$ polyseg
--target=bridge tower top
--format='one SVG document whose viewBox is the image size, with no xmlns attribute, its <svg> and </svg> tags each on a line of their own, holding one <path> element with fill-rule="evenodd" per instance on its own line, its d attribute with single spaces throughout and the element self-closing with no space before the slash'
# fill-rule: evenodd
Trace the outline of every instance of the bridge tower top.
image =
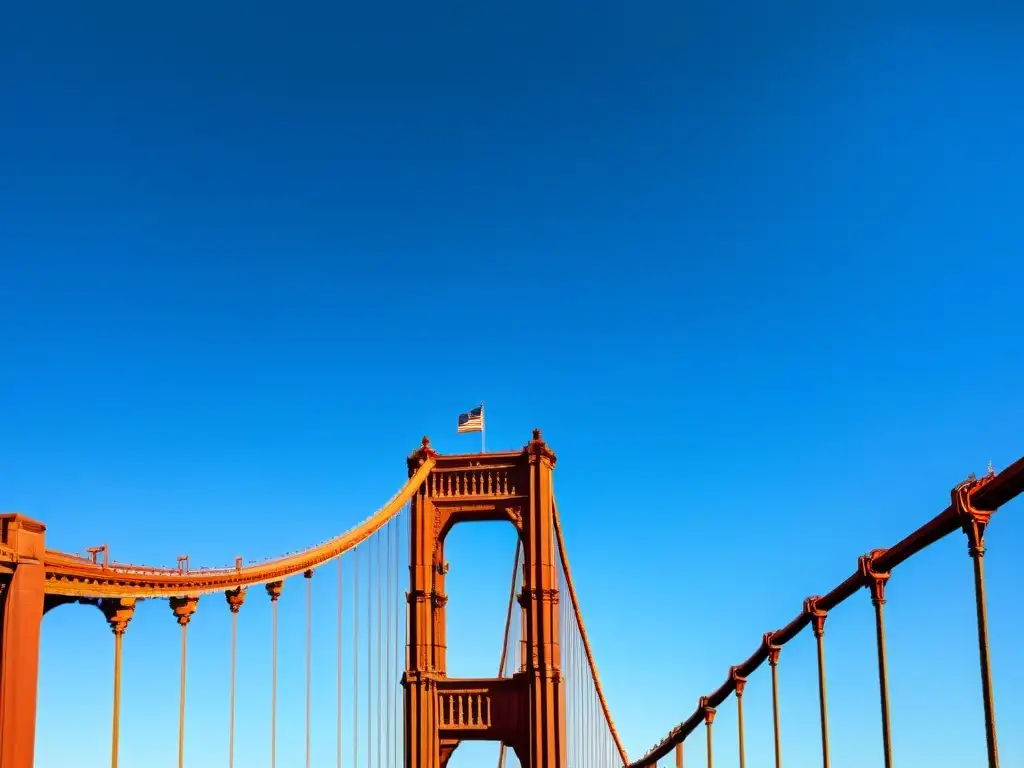
<svg viewBox="0 0 1024 768">
<path fill-rule="evenodd" d="M 526 459 L 531 456 L 542 457 L 548 460 L 553 467 L 558 459 L 544 439 L 540 429 L 534 428 L 531 440 L 520 450 L 477 453 L 453 454 L 440 454 L 431 446 L 430 437 L 423 436 L 420 447 L 411 453 L 407 459 L 407 466 L 410 478 L 424 462 L 431 458 L 436 461 L 435 470 L 467 469 L 484 466 L 513 462 Z"/>
</svg>

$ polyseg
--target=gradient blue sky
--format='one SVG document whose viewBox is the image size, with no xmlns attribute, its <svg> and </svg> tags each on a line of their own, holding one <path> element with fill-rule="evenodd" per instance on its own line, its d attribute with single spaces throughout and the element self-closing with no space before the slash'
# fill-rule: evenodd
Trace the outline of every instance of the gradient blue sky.
<svg viewBox="0 0 1024 768">
<path fill-rule="evenodd" d="M 107 541 L 122 561 L 220 563 L 301 548 L 362 520 L 403 482 L 403 458 L 426 432 L 443 452 L 475 449 L 476 437 L 454 435 L 456 414 L 486 399 L 490 447 L 519 447 L 539 425 L 560 457 L 556 482 L 576 579 L 609 699 L 629 751 L 642 754 L 811 595 L 845 578 L 863 551 L 892 543 L 947 504 L 949 488 L 969 472 L 1010 463 L 1023 449 L 1024 14 L 1010 3 L 908 4 L 605 3 L 252 3 L 6 3 L 0 13 L 0 435 L 0 504 L 46 521 L 51 546 L 72 550 Z M 969 561 L 960 535 L 903 568 L 891 582 L 888 620 L 897 765 L 970 768 L 984 762 Z M 40 768 L 105 766 L 109 760 L 110 634 L 93 609 L 61 609 L 46 618 L 40 716 Z M 178 635 L 166 607 L 144 605 L 126 639 L 123 766 L 154 768 L 175 764 Z M 487 674 L 496 666 L 514 536 L 510 528 L 457 529 L 449 547 L 452 673 Z M 828 655 L 835 768 L 881 764 L 870 602 L 862 594 L 830 618 Z M 1024 764 L 1024 672 L 1012 666 L 1019 651 L 1024 513 L 1019 504 L 992 524 L 988 562 L 997 702 L 1005 765 Z M 226 763 L 226 608 L 204 603 L 194 625 L 189 766 Z M 262 601 L 242 616 L 242 765 L 266 764 L 267 608 Z M 805 637 L 782 654 L 786 766 L 817 765 L 813 643 Z M 302 599 L 284 607 L 280 766 L 302 762 Z M 766 763 L 771 745 L 767 675 L 748 686 L 748 754 Z M 333 714 L 329 686 L 316 719 L 318 765 L 333 765 Z M 733 766 L 734 710 L 723 706 L 717 756 Z M 451 768 L 490 762 L 494 750 L 465 750 Z M 318 626 L 330 679 L 331 611 Z"/>
</svg>

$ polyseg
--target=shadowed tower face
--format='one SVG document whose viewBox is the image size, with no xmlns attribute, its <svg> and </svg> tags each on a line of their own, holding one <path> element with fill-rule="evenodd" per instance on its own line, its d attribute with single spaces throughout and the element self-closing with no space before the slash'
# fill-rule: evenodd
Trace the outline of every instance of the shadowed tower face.
<svg viewBox="0 0 1024 768">
<path fill-rule="evenodd" d="M 560 665 L 559 600 L 553 513 L 552 478 L 555 457 L 535 429 L 533 439 L 520 452 L 438 456 L 424 437 L 423 446 L 408 458 L 410 476 L 430 456 L 437 462 L 410 504 L 410 589 L 408 595 L 408 644 L 406 670 L 403 677 L 406 768 L 443 768 L 461 740 L 502 741 L 515 751 L 523 768 L 563 768 L 566 764 L 565 729 L 565 694 Z M 511 678 L 452 679 L 447 677 L 444 539 L 455 524 L 504 520 L 511 522 L 518 532 L 524 557 L 519 602 L 522 615 L 523 664 Z"/>
</svg>

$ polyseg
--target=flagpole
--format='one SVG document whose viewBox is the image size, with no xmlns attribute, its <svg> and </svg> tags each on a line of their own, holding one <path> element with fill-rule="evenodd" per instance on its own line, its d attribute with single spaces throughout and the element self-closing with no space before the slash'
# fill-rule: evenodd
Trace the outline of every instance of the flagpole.
<svg viewBox="0 0 1024 768">
<path fill-rule="evenodd" d="M 484 404 L 482 400 L 480 408 L 481 408 L 481 453 L 485 453 L 485 423 L 486 425 Z"/>
</svg>

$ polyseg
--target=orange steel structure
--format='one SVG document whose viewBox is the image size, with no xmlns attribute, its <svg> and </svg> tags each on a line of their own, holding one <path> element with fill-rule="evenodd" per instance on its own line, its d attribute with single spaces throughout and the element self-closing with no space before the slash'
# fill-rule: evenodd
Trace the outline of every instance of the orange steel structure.
<svg viewBox="0 0 1024 768">
<path fill-rule="evenodd" d="M 747 678 L 767 660 L 770 666 L 773 705 L 774 765 L 778 768 L 782 766 L 779 707 L 778 669 L 782 647 L 809 626 L 816 637 L 822 762 L 824 768 L 830 766 L 826 683 L 823 638 L 827 613 L 863 588 L 868 588 L 874 610 L 879 677 L 879 695 L 882 729 L 882 752 L 886 768 L 892 768 L 891 732 L 884 619 L 885 587 L 895 568 L 937 541 L 959 530 L 966 534 L 969 554 L 973 562 L 987 766 L 997 768 L 999 763 L 989 650 L 983 559 L 985 551 L 984 535 L 993 513 L 1000 507 L 1024 492 L 1024 457 L 998 474 L 991 469 L 983 479 L 970 476 L 951 491 L 951 503 L 942 512 L 890 548 L 874 550 L 858 559 L 856 571 L 825 595 L 806 598 L 800 613 L 784 627 L 764 634 L 760 646 L 747 660 L 730 668 L 725 682 L 711 694 L 701 697 L 694 712 L 629 768 L 647 768 L 674 753 L 676 768 L 683 768 L 683 742 L 703 722 L 706 727 L 708 766 L 713 768 L 711 726 L 716 709 L 734 693 L 738 712 L 739 766 L 745 768 L 743 698 Z"/>
<path fill-rule="evenodd" d="M 536 432 L 522 452 L 439 457 L 424 439 L 423 446 L 408 459 L 410 478 L 428 461 L 435 461 L 433 471 L 412 499 L 408 648 L 409 660 L 402 682 L 405 692 L 406 767 L 443 768 L 461 740 L 490 740 L 507 744 L 514 750 L 524 768 L 562 768 L 566 765 L 565 698 L 562 685 L 552 479 L 555 456 Z M 526 652 L 522 669 L 510 679 L 450 679 L 446 673 L 445 573 L 444 538 L 457 523 L 505 520 L 515 525 L 523 553 L 523 587 L 517 598 L 522 610 Z"/>
<path fill-rule="evenodd" d="M 745 768 L 743 694 L 748 678 L 767 660 L 771 671 L 775 765 L 781 767 L 778 676 L 782 647 L 809 626 L 816 639 L 822 764 L 830 766 L 823 628 L 829 611 L 866 587 L 874 607 L 878 662 L 882 753 L 887 768 L 892 764 L 884 619 L 885 585 L 896 567 L 937 540 L 959 530 L 966 534 L 973 564 L 986 749 L 990 768 L 999 764 L 988 638 L 983 561 L 986 529 L 995 510 L 1024 491 L 1024 457 L 1003 471 L 956 485 L 948 508 L 897 544 L 860 557 L 855 572 L 828 593 L 806 599 L 798 616 L 780 629 L 765 633 L 752 657 L 730 668 L 725 683 L 699 700 L 695 711 L 641 758 L 630 763 L 611 719 L 573 584 L 553 490 L 554 454 L 536 430 L 521 451 L 441 456 L 431 448 L 428 438 L 407 458 L 408 478 L 401 490 L 375 514 L 343 534 L 301 552 L 246 566 L 239 557 L 232 568 L 191 569 L 184 555 L 175 569 L 140 566 L 112 562 L 106 547 L 92 547 L 84 557 L 45 548 L 45 526 L 21 514 L 0 514 L 0 768 L 31 768 L 33 763 L 40 629 L 44 613 L 68 602 L 98 606 L 113 632 L 114 656 L 111 766 L 118 766 L 121 642 L 140 600 L 165 598 L 182 633 L 177 765 L 184 767 L 188 630 L 203 596 L 223 593 L 232 623 L 229 767 L 234 761 L 235 648 L 237 620 L 249 587 L 263 587 L 273 614 L 271 765 L 276 761 L 277 606 L 288 578 L 303 577 L 306 587 L 306 767 L 310 766 L 311 581 L 316 570 L 331 562 L 338 563 L 338 767 L 342 766 L 342 556 L 350 552 L 354 561 L 354 713 L 364 689 L 368 706 L 375 698 L 371 679 L 359 683 L 359 547 L 377 541 L 377 609 L 371 614 L 372 589 L 366 585 L 367 626 L 376 618 L 376 719 L 366 716 L 366 764 L 415 768 L 444 768 L 461 741 L 494 741 L 513 750 L 524 768 L 651 767 L 674 753 L 676 768 L 682 767 L 684 741 L 704 723 L 708 768 L 713 768 L 712 724 L 718 707 L 735 694 L 738 716 L 740 768 Z M 518 540 L 501 665 L 495 678 L 448 678 L 444 539 L 456 524 L 496 520 L 509 522 L 517 530 Z M 409 588 L 391 609 L 391 586 L 399 587 L 397 521 L 407 511 Z M 400 750 L 381 742 L 381 732 L 391 735 L 390 688 L 400 680 L 403 693 L 401 725 L 393 723 Z M 506 675 L 511 631 L 518 625 L 518 669 Z M 405 660 L 399 664 L 398 616 L 400 599 L 405 603 Z M 352 725 L 353 766 L 360 764 L 358 712 Z M 386 614 L 382 586 L 385 565 L 389 592 Z M 394 668 L 384 640 L 396 653 Z M 520 621 L 512 621 L 517 602 Z"/>
</svg>

